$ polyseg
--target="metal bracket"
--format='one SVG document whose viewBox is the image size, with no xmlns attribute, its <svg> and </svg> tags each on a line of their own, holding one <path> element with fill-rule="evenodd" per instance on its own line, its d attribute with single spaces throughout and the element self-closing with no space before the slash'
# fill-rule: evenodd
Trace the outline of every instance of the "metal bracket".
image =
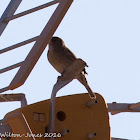
<svg viewBox="0 0 140 140">
<path fill-rule="evenodd" d="M 123 112 L 140 112 L 140 103 L 129 103 L 131 104 L 125 103 L 120 103 L 112 102 L 114 103 L 110 103 L 106 104 L 108 105 L 108 112 L 111 112 L 112 116 L 113 115 Z"/>
<path fill-rule="evenodd" d="M 27 106 L 27 101 L 25 95 L 26 94 L 20 93 L 16 94 L 1 94 L 0 97 L 0 102 L 4 102 L 15 101 L 20 101 L 21 103 L 21 107 Z"/>
<path fill-rule="evenodd" d="M 55 101 L 57 92 L 62 88 L 69 83 L 74 79 L 75 79 L 77 75 L 81 73 L 81 72 L 84 68 L 86 65 L 86 64 L 83 60 L 79 59 L 75 60 L 71 66 L 67 68 L 67 70 L 59 77 L 57 82 L 54 86 L 52 92 L 50 102 L 49 115 L 49 119 L 48 132 L 50 133 L 54 133 L 55 131 Z M 49 140 L 54 140 L 54 138 L 52 137 L 50 138 L 47 139 Z"/>
</svg>

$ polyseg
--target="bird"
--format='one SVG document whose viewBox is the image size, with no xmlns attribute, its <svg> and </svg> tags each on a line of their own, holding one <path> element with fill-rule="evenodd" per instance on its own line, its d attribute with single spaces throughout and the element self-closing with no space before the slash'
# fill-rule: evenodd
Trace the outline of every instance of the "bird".
<svg viewBox="0 0 140 140">
<path fill-rule="evenodd" d="M 50 42 L 49 43 L 49 47 L 47 55 L 48 60 L 53 67 L 61 74 L 63 74 L 66 69 L 74 62 L 77 58 L 73 52 L 68 48 L 66 46 L 63 40 L 59 37 L 53 36 L 55 37 L 52 37 Z M 88 83 L 85 75 L 88 73 L 86 71 L 84 67 L 83 71 L 75 78 L 83 85 L 84 85 L 87 90 L 89 94 L 92 99 L 94 98 L 95 100 L 96 96 L 94 92 L 93 92 Z"/>
</svg>

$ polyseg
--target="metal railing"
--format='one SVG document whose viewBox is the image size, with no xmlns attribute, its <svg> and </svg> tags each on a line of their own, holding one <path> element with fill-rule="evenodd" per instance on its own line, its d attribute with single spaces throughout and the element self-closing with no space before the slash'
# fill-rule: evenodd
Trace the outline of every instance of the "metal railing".
<svg viewBox="0 0 140 140">
<path fill-rule="evenodd" d="M 9 86 L 0 89 L 0 93 L 1 93 L 8 90 L 12 90 L 24 84 L 24 83 L 35 65 L 46 47 L 53 35 L 59 25 L 66 13 L 73 1 L 74 0 L 55 0 L 42 5 L 31 9 L 20 13 L 15 15 L 14 14 L 17 9 L 22 1 L 23 0 L 11 0 L 11 1 L 4 12 L 1 18 L 0 19 L 0 36 L 6 28 L 9 22 L 10 21 L 15 19 L 26 15 L 31 13 L 42 9 L 53 5 L 58 3 L 58 5 L 48 22 L 44 28 L 40 35 L 24 41 L 6 48 L 0 50 L 0 54 L 4 53 L 6 52 L 17 48 L 32 42 L 35 41 L 35 43 L 31 50 L 24 61 L 12 65 L 7 67 L 0 70 L 0 74 L 18 67 L 20 67 L 20 68 L 15 76 L 9 85 Z"/>
</svg>

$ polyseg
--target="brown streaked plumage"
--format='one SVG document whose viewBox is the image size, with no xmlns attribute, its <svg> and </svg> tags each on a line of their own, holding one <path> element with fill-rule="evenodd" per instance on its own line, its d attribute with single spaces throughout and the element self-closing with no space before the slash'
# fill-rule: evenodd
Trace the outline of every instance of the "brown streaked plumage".
<svg viewBox="0 0 140 140">
<path fill-rule="evenodd" d="M 54 68 L 60 73 L 63 74 L 63 73 L 77 58 L 65 45 L 64 41 L 61 38 L 57 37 L 53 37 L 50 42 L 49 44 L 49 48 L 47 56 L 49 61 Z M 84 69 L 76 78 L 79 82 L 83 84 L 87 90 L 91 98 L 96 98 L 96 96 L 89 86 L 85 76 L 85 74 L 87 74 L 86 70 Z"/>
</svg>

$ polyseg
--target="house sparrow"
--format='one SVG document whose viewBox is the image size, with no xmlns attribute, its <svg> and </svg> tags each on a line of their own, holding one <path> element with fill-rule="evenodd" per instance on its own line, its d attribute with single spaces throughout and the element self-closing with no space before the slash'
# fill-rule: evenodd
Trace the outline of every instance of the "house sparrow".
<svg viewBox="0 0 140 140">
<path fill-rule="evenodd" d="M 47 54 L 48 60 L 53 67 L 60 73 L 63 74 L 63 73 L 77 58 L 65 45 L 64 41 L 61 38 L 57 37 L 52 37 L 52 38 L 49 44 L 49 49 Z M 79 82 L 83 84 L 87 90 L 91 98 L 96 98 L 96 96 L 94 92 L 93 92 L 89 86 L 85 76 L 85 74 L 87 74 L 86 70 L 84 68 L 83 70 L 76 78 Z"/>
</svg>

